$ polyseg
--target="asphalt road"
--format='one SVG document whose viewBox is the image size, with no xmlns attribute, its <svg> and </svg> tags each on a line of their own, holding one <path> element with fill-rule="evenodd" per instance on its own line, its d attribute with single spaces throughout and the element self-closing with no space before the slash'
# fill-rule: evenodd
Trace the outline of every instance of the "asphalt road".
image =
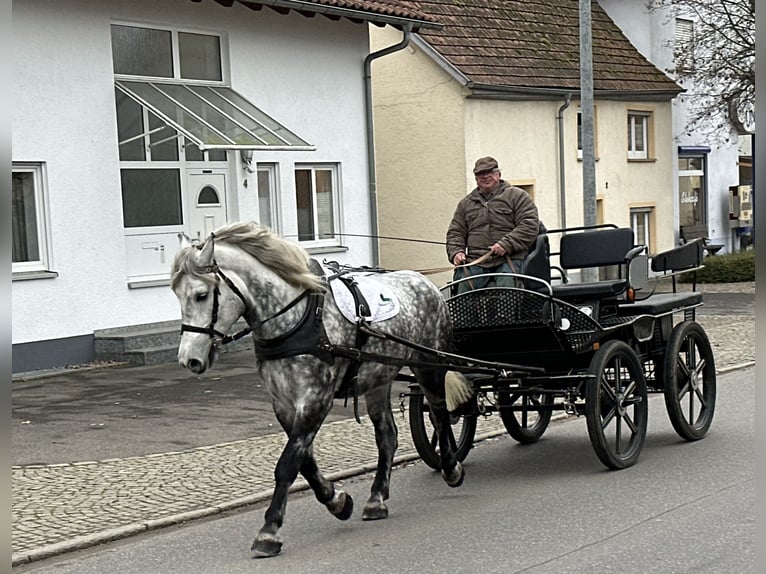
<svg viewBox="0 0 766 574">
<path fill-rule="evenodd" d="M 590 574 L 594 572 L 647 573 L 755 573 L 754 371 L 752 367 L 719 376 L 716 416 L 706 439 L 688 444 L 676 435 L 667 419 L 661 395 L 651 397 L 647 441 L 636 466 L 620 471 L 606 471 L 593 453 L 582 417 L 553 423 L 539 443 L 521 447 L 506 435 L 479 443 L 466 460 L 466 482 L 458 489 L 449 489 L 437 474 L 419 462 L 394 470 L 388 520 L 367 523 L 360 520 L 361 507 L 369 490 L 371 477 L 363 476 L 347 481 L 344 486 L 358 503 L 353 517 L 347 522 L 336 521 L 307 492 L 291 496 L 282 533 L 286 542 L 280 557 L 254 561 L 248 548 L 262 520 L 263 504 L 221 517 L 157 531 L 50 561 L 18 567 L 18 571 L 45 574 L 177 574 L 357 573 L 402 573 L 444 572 L 459 573 Z"/>
</svg>

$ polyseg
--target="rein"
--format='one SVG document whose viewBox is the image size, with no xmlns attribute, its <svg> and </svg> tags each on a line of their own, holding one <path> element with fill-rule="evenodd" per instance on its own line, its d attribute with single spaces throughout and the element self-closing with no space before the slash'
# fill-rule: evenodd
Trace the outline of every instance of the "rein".
<svg viewBox="0 0 766 574">
<path fill-rule="evenodd" d="M 214 295 L 211 322 L 208 327 L 201 327 L 185 324 L 181 324 L 181 332 L 192 332 L 206 334 L 213 338 L 220 337 L 220 344 L 227 344 L 237 340 L 247 335 L 264 324 L 287 312 L 296 305 L 309 294 L 309 290 L 305 290 L 279 311 L 266 319 L 262 320 L 256 325 L 251 325 L 232 335 L 228 335 L 220 332 L 215 327 L 218 317 L 220 290 L 217 281 L 213 294 Z M 226 284 L 244 304 L 244 308 L 243 315 L 245 315 L 249 307 L 249 303 L 241 292 L 229 277 L 223 272 L 215 261 L 211 265 L 200 269 L 200 273 L 213 273 L 218 278 L 222 279 Z"/>
<path fill-rule="evenodd" d="M 460 265 L 454 265 L 442 267 L 417 270 L 417 272 L 423 275 L 427 275 L 432 274 L 468 267 L 480 264 L 487 260 L 491 257 L 491 252 L 488 251 L 484 254 L 472 262 Z"/>
</svg>

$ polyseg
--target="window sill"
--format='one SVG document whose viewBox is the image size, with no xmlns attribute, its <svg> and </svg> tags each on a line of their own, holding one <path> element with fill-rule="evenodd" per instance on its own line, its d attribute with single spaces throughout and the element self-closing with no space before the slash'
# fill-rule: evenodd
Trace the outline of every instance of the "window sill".
<svg viewBox="0 0 766 574">
<path fill-rule="evenodd" d="M 12 273 L 12 281 L 38 280 L 39 279 L 53 279 L 58 277 L 58 272 L 50 271 L 27 271 L 21 272 Z"/>
<path fill-rule="evenodd" d="M 127 284 L 129 289 L 135 289 L 157 287 L 166 287 L 170 285 L 170 278 L 167 276 L 146 276 L 144 277 L 137 277 L 129 278 Z"/>
<path fill-rule="evenodd" d="M 307 247 L 305 248 L 308 253 L 313 255 L 316 254 L 321 254 L 339 252 L 346 252 L 350 249 L 346 246 L 318 246 L 316 247 Z"/>
<path fill-rule="evenodd" d="M 628 163 L 653 163 L 657 161 L 657 158 L 627 158 Z"/>
</svg>

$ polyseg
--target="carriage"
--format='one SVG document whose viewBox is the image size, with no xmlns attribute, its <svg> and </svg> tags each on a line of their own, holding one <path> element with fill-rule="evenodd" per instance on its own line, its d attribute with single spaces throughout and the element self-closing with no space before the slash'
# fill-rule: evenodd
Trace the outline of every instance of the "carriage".
<svg viewBox="0 0 766 574">
<path fill-rule="evenodd" d="M 179 364 L 199 376 L 214 364 L 221 345 L 252 333 L 255 350 L 254 373 L 271 394 L 275 414 L 288 439 L 275 467 L 275 491 L 251 550 L 257 558 L 279 555 L 288 492 L 300 473 L 321 503 L 337 518 L 347 520 L 353 513 L 353 498 L 322 474 L 313 451 L 313 441 L 340 391 L 362 397 L 375 432 L 379 463 L 361 516 L 364 520 L 386 519 L 397 434 L 391 403 L 392 382 L 397 378 L 408 383 L 410 429 L 418 453 L 429 466 L 440 470 L 448 487 L 460 487 L 466 475 L 462 464 L 474 441 L 478 417 L 498 413 L 511 436 L 521 443 L 533 443 L 544 434 L 555 410 L 586 417 L 589 436 L 598 457 L 609 469 L 621 469 L 636 463 L 646 436 L 649 392 L 663 392 L 671 422 L 680 436 L 691 441 L 704 437 L 712 423 L 716 390 L 713 354 L 705 331 L 695 320 L 695 309 L 702 304 L 701 293 L 677 291 L 676 276 L 700 268 L 704 248 L 700 239 L 648 258 L 645 245 L 634 245 L 633 230 L 608 226 L 554 230 L 540 235 L 511 287 L 490 286 L 459 293 L 453 281 L 440 290 L 423 273 L 350 267 L 312 260 L 303 248 L 252 222 L 229 224 L 215 231 L 204 243 L 194 244 L 184 237 L 172 267 L 171 286 L 181 305 L 181 337 L 178 354 Z M 568 279 L 577 271 L 599 273 L 599 280 L 573 282 Z M 657 277 L 672 280 L 672 293 L 655 293 Z M 242 317 L 248 328 L 229 336 L 230 328 Z M 550 251 L 550 235 L 561 233 L 557 254 Z M 367 281 L 374 291 L 365 297 L 360 286 Z"/>
<path fill-rule="evenodd" d="M 699 239 L 648 258 L 645 246 L 635 246 L 632 229 L 607 225 L 553 230 L 539 236 L 516 279 L 516 288 L 490 286 L 458 294 L 454 280 L 442 288 L 452 319 L 456 352 L 466 360 L 452 359 L 450 368 L 462 373 L 472 387 L 473 399 L 451 414 L 453 447 L 459 460 L 464 460 L 473 445 L 478 418 L 498 413 L 509 435 L 521 444 L 535 443 L 545 432 L 555 411 L 585 417 L 591 444 L 601 462 L 610 469 L 621 469 L 636 464 L 644 443 L 647 426 L 649 393 L 662 393 L 673 429 L 686 441 L 702 439 L 712 423 L 716 394 L 716 376 L 712 348 L 703 327 L 695 321 L 695 309 L 702 304 L 702 294 L 696 291 L 695 271 L 701 267 L 704 245 Z M 439 468 L 438 446 L 433 432 L 428 401 L 414 384 L 401 398 L 409 400 L 408 414 L 413 442 L 421 458 L 431 467 Z M 574 270 L 589 270 L 595 280 L 574 283 L 568 280 Z M 681 292 L 676 278 L 683 272 L 693 275 L 692 290 Z M 550 237 L 560 233 L 560 252 L 550 253 Z M 671 292 L 656 292 L 661 281 L 672 284 Z M 411 382 L 411 374 L 401 372 L 398 379 Z"/>
</svg>

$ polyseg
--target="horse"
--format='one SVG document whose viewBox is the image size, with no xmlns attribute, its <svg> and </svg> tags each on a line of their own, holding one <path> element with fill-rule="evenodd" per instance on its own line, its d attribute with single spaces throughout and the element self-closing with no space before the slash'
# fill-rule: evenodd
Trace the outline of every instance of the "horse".
<svg viewBox="0 0 766 574">
<path fill-rule="evenodd" d="M 233 339 L 227 332 L 241 317 L 247 322 L 255 347 L 254 372 L 270 393 L 275 415 L 288 438 L 275 466 L 275 487 L 261 527 L 251 547 L 254 557 L 276 556 L 284 544 L 279 532 L 285 516 L 288 491 L 300 472 L 321 503 L 338 519 L 346 520 L 353 514 L 353 498 L 323 476 L 313 454 L 313 440 L 331 409 L 337 392 L 348 377 L 364 397 L 367 411 L 374 428 L 378 453 L 376 473 L 362 515 L 363 520 L 387 519 L 390 478 L 394 455 L 399 443 L 390 398 L 392 382 L 403 365 L 409 365 L 430 406 L 439 444 L 442 477 L 450 487 L 459 487 L 466 475 L 450 444 L 450 415 L 447 408 L 449 384 L 445 386 L 446 367 L 426 351 L 449 351 L 451 344 L 451 321 L 444 298 L 430 280 L 415 271 L 404 270 L 375 274 L 375 278 L 394 293 L 400 305 L 397 315 L 375 323 L 374 336 L 361 335 L 360 325 L 343 317 L 327 285 L 342 273 L 320 276 L 324 271 L 302 247 L 251 221 L 227 224 L 213 232 L 202 244 L 192 244 L 185 237 L 171 268 L 171 288 L 180 302 L 182 330 L 178 353 L 179 365 L 199 375 L 214 365 L 220 344 Z M 466 389 L 455 389 L 452 405 L 467 400 Z"/>
</svg>

